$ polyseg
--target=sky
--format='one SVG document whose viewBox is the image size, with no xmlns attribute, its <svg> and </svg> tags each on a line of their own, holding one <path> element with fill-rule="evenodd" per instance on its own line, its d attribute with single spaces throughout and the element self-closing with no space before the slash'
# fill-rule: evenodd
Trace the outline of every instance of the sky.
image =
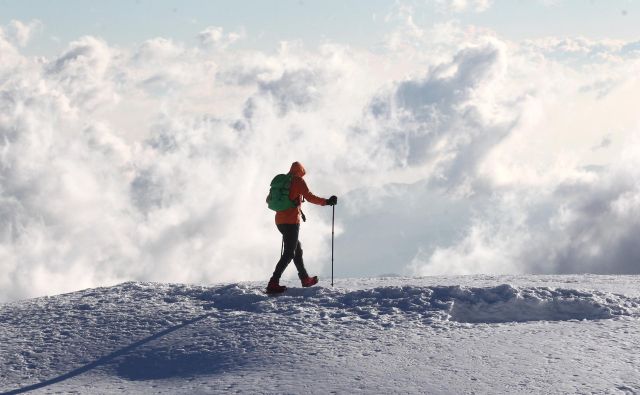
<svg viewBox="0 0 640 395">
<path fill-rule="evenodd" d="M 640 33 L 638 1 L 513 1 L 469 0 L 312 2 L 308 1 L 57 2 L 0 0 L 0 302 L 132 280 L 201 283 L 269 279 L 280 251 L 280 239 L 264 201 L 270 179 L 298 160 L 306 166 L 309 188 L 322 198 L 337 194 L 335 264 L 337 277 L 396 275 L 583 273 L 639 274 L 640 250 L 635 238 L 640 228 L 639 151 Z M 325 279 L 330 275 L 331 209 L 307 205 L 301 236 L 308 271 Z M 293 267 L 286 271 L 283 281 L 296 281 Z"/>
<path fill-rule="evenodd" d="M 422 26 L 454 19 L 466 24 L 488 27 L 502 36 L 512 39 L 527 39 L 551 36 L 582 36 L 594 39 L 614 38 L 634 41 L 638 36 L 637 19 L 640 15 L 640 2 L 632 0 L 605 1 L 601 0 L 494 0 L 465 0 L 396 2 L 388 0 L 346 1 L 333 0 L 323 1 L 287 0 L 275 1 L 237 0 L 197 1 L 141 0 L 88 1 L 64 0 L 58 3 L 45 0 L 0 0 L 0 22 L 6 24 L 13 20 L 30 21 L 36 19 L 42 23 L 42 30 L 25 49 L 27 53 L 52 55 L 63 50 L 67 43 L 83 35 L 93 35 L 105 38 L 110 44 L 128 47 L 152 37 L 167 37 L 193 45 L 196 33 L 210 26 L 217 26 L 229 31 L 243 31 L 247 36 L 241 46 L 264 50 L 274 50 L 280 41 L 301 40 L 310 45 L 332 41 L 374 49 L 395 26 L 388 18 L 400 4 L 412 7 L 413 19 Z"/>
</svg>

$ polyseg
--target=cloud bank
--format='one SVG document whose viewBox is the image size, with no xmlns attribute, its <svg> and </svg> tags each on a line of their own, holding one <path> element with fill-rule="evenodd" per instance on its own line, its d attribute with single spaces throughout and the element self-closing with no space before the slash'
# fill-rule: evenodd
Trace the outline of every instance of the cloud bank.
<svg viewBox="0 0 640 395">
<path fill-rule="evenodd" d="M 233 47 L 245 34 L 211 27 L 198 34 L 196 47 L 163 38 L 152 38 L 130 49 L 118 48 L 98 37 L 80 37 L 53 59 L 25 56 L 21 49 L 37 23 L 14 22 L 0 32 L 0 300 L 9 300 L 131 280 L 142 280 L 202 283 L 267 279 L 279 255 L 279 238 L 264 200 L 269 180 L 298 159 L 307 166 L 310 188 L 320 196 L 338 195 L 336 254 L 341 275 L 491 273 L 639 273 L 640 252 L 633 240 L 640 225 L 640 196 L 638 188 L 638 116 L 632 104 L 638 101 L 640 66 L 636 43 L 542 41 L 513 43 L 486 31 L 450 24 L 424 28 L 407 19 L 388 37 L 383 50 L 372 51 L 334 42 L 308 49 L 303 43 L 283 42 L 275 53 Z M 310 271 L 328 273 L 331 211 L 309 206 L 302 236 Z"/>
<path fill-rule="evenodd" d="M 481 12 L 485 11 L 490 8 L 493 2 L 492 0 L 436 0 L 436 4 L 442 9 L 451 12 Z"/>
</svg>

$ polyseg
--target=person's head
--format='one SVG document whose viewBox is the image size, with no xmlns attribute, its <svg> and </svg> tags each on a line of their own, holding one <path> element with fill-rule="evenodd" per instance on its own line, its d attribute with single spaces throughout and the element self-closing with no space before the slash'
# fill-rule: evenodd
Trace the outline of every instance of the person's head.
<svg viewBox="0 0 640 395">
<path fill-rule="evenodd" d="M 305 169 L 301 163 L 296 161 L 297 162 L 293 162 L 290 169 L 290 173 L 294 175 L 295 176 L 302 177 L 306 174 L 306 170 Z"/>
</svg>

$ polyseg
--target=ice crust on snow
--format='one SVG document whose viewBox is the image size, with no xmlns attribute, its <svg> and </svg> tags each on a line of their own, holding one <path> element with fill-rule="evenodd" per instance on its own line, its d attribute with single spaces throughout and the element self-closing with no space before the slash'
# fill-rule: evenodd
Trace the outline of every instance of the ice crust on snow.
<svg viewBox="0 0 640 395">
<path fill-rule="evenodd" d="M 447 347 L 453 336 L 466 345 L 461 349 L 484 355 L 496 344 L 491 343 L 495 333 L 503 333 L 494 341 L 507 341 L 499 355 L 509 356 L 514 347 L 528 347 L 510 330 L 543 342 L 544 321 L 555 322 L 554 331 L 571 326 L 568 336 L 590 324 L 619 323 L 620 331 L 632 331 L 639 316 L 640 298 L 602 291 L 539 286 L 503 284 L 478 287 L 458 285 L 406 284 L 404 280 L 376 280 L 362 282 L 358 287 L 335 287 L 290 288 L 285 294 L 276 297 L 264 295 L 263 284 L 247 283 L 207 286 L 129 282 L 112 287 L 91 289 L 68 294 L 0 304 L 0 392 L 37 386 L 92 393 L 93 383 L 99 376 L 105 393 L 116 392 L 122 386 L 132 392 L 155 392 L 142 384 L 138 387 L 131 383 L 152 380 L 174 380 L 177 388 L 184 388 L 183 378 L 209 376 L 215 392 L 221 382 L 235 383 L 238 377 L 249 374 L 261 386 L 265 377 L 283 373 L 271 361 L 287 361 L 308 373 L 330 363 L 334 372 L 321 377 L 328 389 L 337 372 L 362 370 L 361 374 L 392 378 L 374 385 L 382 392 L 394 392 L 394 380 L 400 380 L 406 392 L 425 392 L 411 385 L 429 385 L 429 381 L 416 379 L 423 371 L 408 364 L 407 355 L 424 361 L 441 358 L 438 347 Z M 454 373 L 451 382 L 444 381 L 426 392 L 444 393 L 458 382 Z M 300 383 L 273 379 L 283 392 L 292 392 Z M 262 387 L 245 380 L 241 387 L 252 393 Z M 352 387 L 348 380 L 334 385 L 344 393 Z M 193 392 L 206 392 L 202 383 L 193 382 Z M 456 360 L 460 367 L 474 372 L 475 366 Z M 410 355 L 411 347 L 423 347 L 419 357 Z M 370 363 L 362 365 L 349 358 L 370 358 Z M 439 369 L 445 369 L 449 361 L 443 356 Z M 527 354 L 525 360 L 538 361 L 536 354 Z M 531 377 L 536 368 L 522 365 Z M 581 350 L 582 340 L 574 346 Z M 455 346 L 447 352 L 458 352 Z M 396 363 L 399 371 L 391 371 Z"/>
</svg>

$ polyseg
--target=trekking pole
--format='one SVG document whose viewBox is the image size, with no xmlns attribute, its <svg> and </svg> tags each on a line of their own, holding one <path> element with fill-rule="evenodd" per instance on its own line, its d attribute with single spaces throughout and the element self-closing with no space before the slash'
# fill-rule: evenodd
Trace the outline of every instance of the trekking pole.
<svg viewBox="0 0 640 395">
<path fill-rule="evenodd" d="M 284 235 L 282 239 L 281 250 L 281 259 L 283 255 L 284 245 Z"/>
<path fill-rule="evenodd" d="M 334 230 L 335 210 L 335 205 L 333 205 L 332 208 L 332 242 L 331 247 L 332 245 L 331 258 L 331 285 L 333 288 L 334 284 Z"/>
</svg>

